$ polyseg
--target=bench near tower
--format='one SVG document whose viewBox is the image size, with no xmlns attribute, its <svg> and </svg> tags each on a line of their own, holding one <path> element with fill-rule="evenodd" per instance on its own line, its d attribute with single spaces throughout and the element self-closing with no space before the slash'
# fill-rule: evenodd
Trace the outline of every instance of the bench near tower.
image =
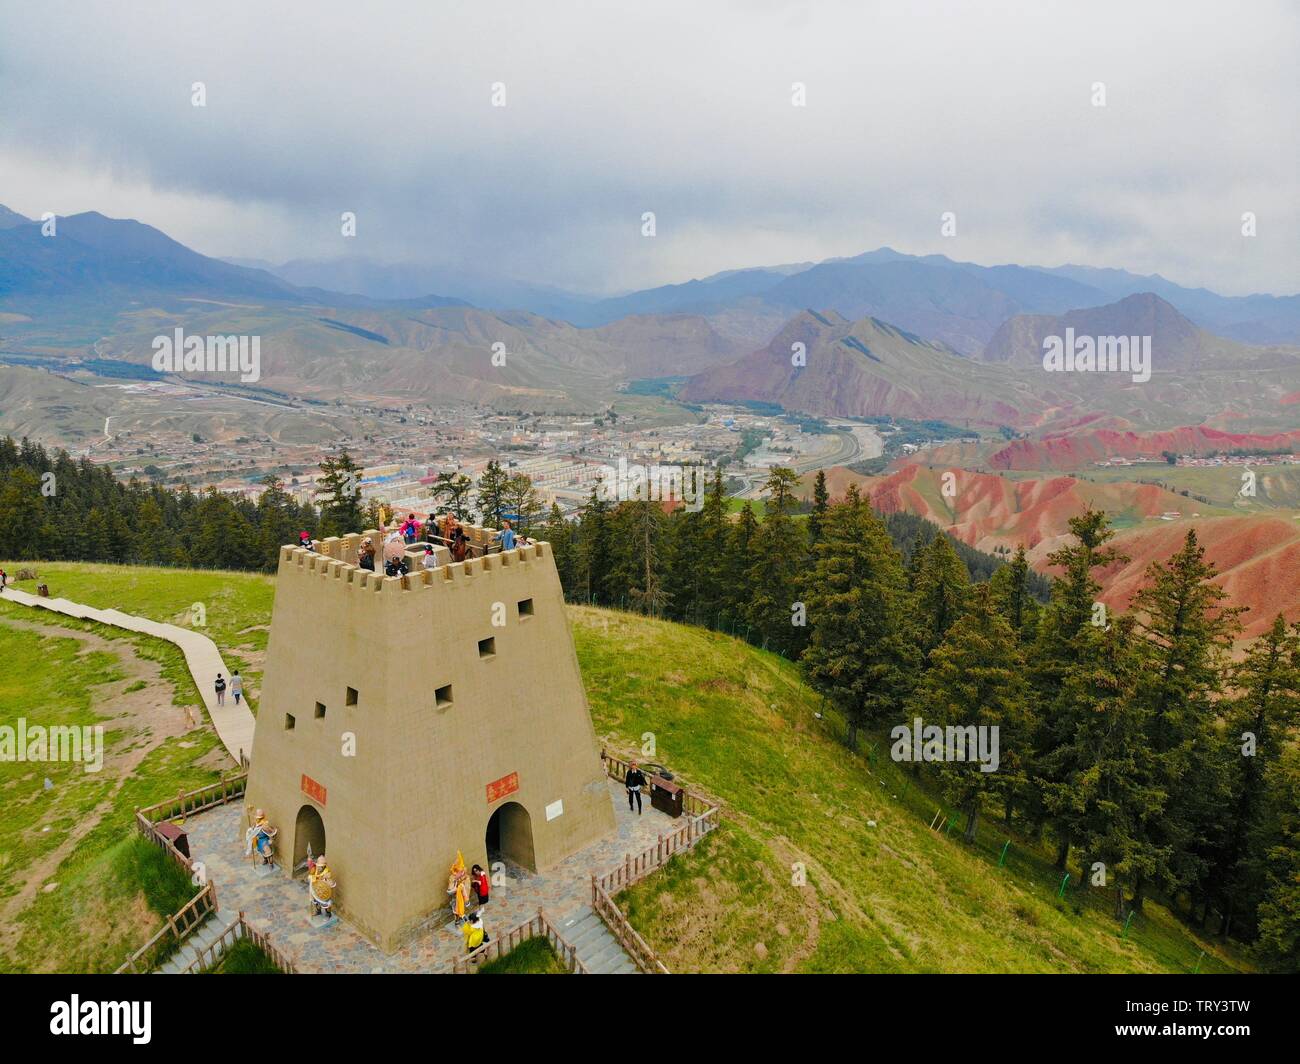
<svg viewBox="0 0 1300 1064">
<path fill-rule="evenodd" d="M 394 952 L 447 907 L 447 874 L 457 853 L 488 868 L 488 837 L 504 856 L 527 869 L 542 872 L 616 828 L 550 546 L 542 542 L 392 578 L 356 567 L 362 533 L 323 540 L 315 552 L 291 546 L 282 547 L 247 797 L 279 827 L 285 875 L 300 869 L 308 853 L 325 851 L 338 882 L 337 910 L 386 952 Z M 466 530 L 480 548 L 490 540 L 491 531 L 473 526 Z"/>
</svg>

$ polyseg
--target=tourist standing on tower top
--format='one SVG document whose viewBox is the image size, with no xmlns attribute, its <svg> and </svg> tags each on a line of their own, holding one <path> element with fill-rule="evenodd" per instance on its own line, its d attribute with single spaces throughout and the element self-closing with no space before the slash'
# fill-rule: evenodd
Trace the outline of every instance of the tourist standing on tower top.
<svg viewBox="0 0 1300 1064">
<path fill-rule="evenodd" d="M 516 534 L 513 529 L 511 522 L 507 519 L 502 521 L 503 527 L 494 537 L 494 540 L 500 540 L 502 545 L 502 550 L 505 551 L 515 549 Z"/>
</svg>

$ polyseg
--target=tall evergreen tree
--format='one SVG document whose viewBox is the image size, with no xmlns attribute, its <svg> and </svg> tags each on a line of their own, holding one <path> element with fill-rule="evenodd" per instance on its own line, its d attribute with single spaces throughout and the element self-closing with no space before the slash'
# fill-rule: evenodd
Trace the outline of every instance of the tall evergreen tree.
<svg viewBox="0 0 1300 1064">
<path fill-rule="evenodd" d="M 901 705 L 915 671 L 915 654 L 906 632 L 906 592 L 901 560 L 878 518 L 851 485 L 844 501 L 829 507 L 803 593 L 811 635 L 800 662 L 810 684 L 836 706 L 848 725 L 848 745 L 855 748 L 858 729 L 883 721 Z"/>
<path fill-rule="evenodd" d="M 476 502 L 482 522 L 492 528 L 499 528 L 508 507 L 509 476 L 496 460 L 489 460 L 478 480 Z"/>
<path fill-rule="evenodd" d="M 950 625 L 941 643 L 931 652 L 929 665 L 912 699 L 910 716 L 920 717 L 926 725 L 958 729 L 968 736 L 966 760 L 946 759 L 938 763 L 938 774 L 949 797 L 966 816 L 963 838 L 974 841 L 983 796 L 1001 791 L 1004 795 L 1024 775 L 1021 751 L 1027 747 L 1030 735 L 1029 690 L 1025 679 L 1022 653 L 1005 619 L 998 613 L 986 584 L 980 584 L 969 597 L 967 609 Z M 969 747 L 974 728 L 997 729 L 1000 764 L 997 771 L 986 771 Z"/>
<path fill-rule="evenodd" d="M 542 539 L 550 544 L 561 585 L 567 595 L 572 593 L 576 585 L 577 560 L 572 527 L 565 520 L 557 503 L 552 502 L 546 523 L 541 534 Z"/>
<path fill-rule="evenodd" d="M 1049 554 L 1047 561 L 1061 575 L 1053 582 L 1050 606 L 1043 612 L 1028 659 L 1028 670 L 1039 712 L 1034 746 L 1037 777 L 1027 796 L 1030 814 L 1039 823 L 1049 815 L 1043 792 L 1050 787 L 1073 786 L 1077 782 L 1069 775 L 1052 775 L 1051 766 L 1068 773 L 1069 766 L 1044 756 L 1069 741 L 1080 726 L 1071 704 L 1062 700 L 1066 677 L 1083 663 L 1092 643 L 1080 634 L 1102 614 L 1095 608 L 1101 587 L 1093 572 L 1128 559 L 1120 551 L 1106 545 L 1114 535 L 1104 512 L 1089 509 L 1068 521 L 1074 541 Z M 1072 841 L 1067 821 L 1057 819 L 1057 868 L 1066 868 Z"/>
<path fill-rule="evenodd" d="M 989 581 L 991 590 L 999 610 L 1006 619 L 1019 640 L 1023 643 L 1031 642 L 1036 628 L 1039 605 L 1031 593 L 1029 581 L 1030 571 L 1025 549 L 1022 543 L 1008 563 L 995 571 Z"/>
<path fill-rule="evenodd" d="M 610 588 L 613 564 L 613 534 L 610 503 L 606 499 L 604 493 L 593 486 L 591 494 L 580 515 L 579 528 L 580 549 L 578 559 L 578 587 L 584 591 L 588 601 L 600 605 L 610 605 Z"/>
<path fill-rule="evenodd" d="M 1230 702 L 1225 716 L 1225 742 L 1229 797 L 1227 818 L 1222 818 L 1222 841 L 1207 878 L 1205 893 L 1214 900 L 1221 914 L 1220 934 L 1229 935 L 1237 912 L 1253 913 L 1262 892 L 1267 861 L 1263 853 L 1266 834 L 1266 784 L 1271 768 L 1278 763 L 1292 728 L 1300 723 L 1300 628 L 1289 628 L 1280 613 L 1265 634 L 1256 639 L 1243 659 L 1232 669 L 1231 683 L 1237 694 Z"/>
<path fill-rule="evenodd" d="M 1300 748 L 1292 744 L 1284 749 L 1268 773 L 1268 804 L 1264 822 L 1266 826 L 1263 851 L 1264 893 L 1259 909 L 1258 951 L 1268 965 L 1281 972 L 1300 973 Z"/>
<path fill-rule="evenodd" d="M 939 532 L 921 553 L 913 579 L 916 639 L 921 653 L 926 656 L 943 641 L 949 629 L 961 616 L 970 587 L 969 573 L 945 534 Z"/>
<path fill-rule="evenodd" d="M 1218 773 L 1192 771 L 1197 763 L 1209 767 L 1216 764 L 1211 755 L 1216 700 L 1223 694 L 1226 666 L 1239 625 L 1241 609 L 1221 606 L 1225 591 L 1212 581 L 1216 575 L 1193 529 L 1187 532 L 1182 549 L 1165 563 L 1151 563 L 1144 583 L 1132 600 L 1145 658 L 1136 695 L 1149 711 L 1149 744 L 1159 781 L 1169 795 L 1165 816 L 1149 823 L 1149 845 L 1170 850 L 1174 861 L 1164 878 L 1167 886 L 1191 887 L 1202 880 L 1209 861 L 1196 842 L 1203 813 L 1226 800 L 1225 781 Z M 1134 906 L 1141 910 L 1147 879 L 1139 876 L 1135 885 Z"/>
<path fill-rule="evenodd" d="M 361 467 L 355 463 L 347 451 L 343 450 L 336 455 L 326 456 L 320 464 L 321 474 L 318 482 L 323 494 L 328 493 L 329 499 L 323 503 L 320 524 L 321 534 L 326 537 L 344 535 L 360 531 L 367 526 L 361 504 Z"/>
<path fill-rule="evenodd" d="M 745 619 L 764 646 L 793 656 L 803 646 L 806 629 L 794 624 L 799 596 L 799 573 L 806 562 L 807 550 L 806 531 L 790 516 L 795 503 L 794 490 L 798 480 L 793 471 L 783 467 L 772 467 L 766 485 L 766 515 L 753 540 L 751 562 L 747 574 L 748 603 L 744 613 Z"/>
<path fill-rule="evenodd" d="M 821 530 L 829 504 L 829 494 L 827 486 L 825 470 L 819 469 L 816 474 L 813 491 L 813 503 L 811 512 L 808 518 L 808 527 L 810 543 L 815 544 L 821 536 Z"/>
</svg>

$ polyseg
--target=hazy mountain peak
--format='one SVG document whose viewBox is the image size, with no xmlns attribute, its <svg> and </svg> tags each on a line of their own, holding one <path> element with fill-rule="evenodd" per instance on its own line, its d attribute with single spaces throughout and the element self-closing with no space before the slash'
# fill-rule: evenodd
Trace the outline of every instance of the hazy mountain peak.
<svg viewBox="0 0 1300 1064">
<path fill-rule="evenodd" d="M 25 224 L 29 224 L 32 220 L 8 208 L 0 203 L 0 229 L 12 227 Z"/>
</svg>

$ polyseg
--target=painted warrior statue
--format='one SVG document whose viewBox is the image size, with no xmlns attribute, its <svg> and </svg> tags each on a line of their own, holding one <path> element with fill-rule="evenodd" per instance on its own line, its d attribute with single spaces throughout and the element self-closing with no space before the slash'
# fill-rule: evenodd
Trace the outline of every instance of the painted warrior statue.
<svg viewBox="0 0 1300 1064">
<path fill-rule="evenodd" d="M 337 885 L 326 862 L 323 852 L 309 869 L 309 889 L 312 905 L 312 915 L 331 916 L 332 911 L 333 892 Z"/>
<path fill-rule="evenodd" d="M 274 864 L 274 841 L 279 829 L 270 826 L 263 809 L 257 809 L 253 823 L 246 831 L 245 847 L 245 856 L 251 856 L 255 853 L 261 858 L 264 865 Z"/>
</svg>

